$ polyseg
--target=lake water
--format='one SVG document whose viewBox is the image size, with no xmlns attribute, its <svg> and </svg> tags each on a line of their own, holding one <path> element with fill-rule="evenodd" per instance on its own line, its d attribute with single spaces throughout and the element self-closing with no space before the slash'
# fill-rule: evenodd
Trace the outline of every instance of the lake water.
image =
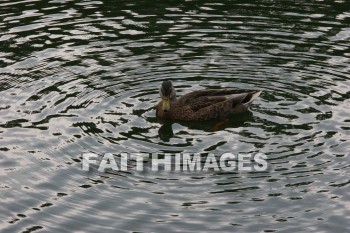
<svg viewBox="0 0 350 233">
<path fill-rule="evenodd" d="M 0 232 L 294 232 L 350 232 L 350 165 L 349 161 L 350 141 L 350 92 L 349 65 L 350 13 L 348 1 L 281 1 L 209 1 L 73 1 L 1 0 L 0 8 Z M 226 152 L 239 153 L 263 153 L 268 157 L 269 170 L 265 172 L 200 172 L 138 172 L 134 170 L 101 172 L 82 172 L 81 154 L 86 152 L 102 153 L 140 152 L 175 153 L 190 152 L 222 154 Z M 161 81 L 172 79 L 179 95 L 202 88 L 228 87 L 264 90 L 254 103 L 249 113 L 234 115 L 218 127 L 218 122 L 188 123 L 156 120 L 154 107 L 160 99 L 158 89 Z"/>
</svg>

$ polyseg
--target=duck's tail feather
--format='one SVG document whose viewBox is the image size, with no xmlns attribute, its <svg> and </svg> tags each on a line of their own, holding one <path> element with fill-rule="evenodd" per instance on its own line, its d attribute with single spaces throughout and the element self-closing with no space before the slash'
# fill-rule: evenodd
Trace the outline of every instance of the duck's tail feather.
<svg viewBox="0 0 350 233">
<path fill-rule="evenodd" d="M 247 105 L 245 106 L 249 106 L 252 102 L 252 101 L 258 97 L 259 97 L 259 95 L 263 92 L 260 90 L 256 90 L 258 91 L 255 91 L 248 93 L 246 97 L 243 99 L 242 104 Z"/>
<path fill-rule="evenodd" d="M 252 91 L 246 92 L 242 97 L 242 94 L 241 94 L 238 99 L 236 95 L 236 97 L 232 99 L 232 108 L 231 112 L 233 113 L 236 113 L 248 111 L 249 106 L 250 106 L 254 99 L 255 99 L 260 95 L 262 91 L 258 90 L 259 91 Z"/>
</svg>

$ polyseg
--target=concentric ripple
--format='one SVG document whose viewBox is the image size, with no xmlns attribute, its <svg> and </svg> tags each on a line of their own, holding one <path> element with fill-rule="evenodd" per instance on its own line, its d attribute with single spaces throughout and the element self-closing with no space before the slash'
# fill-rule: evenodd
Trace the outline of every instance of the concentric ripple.
<svg viewBox="0 0 350 233">
<path fill-rule="evenodd" d="M 4 232 L 168 232 L 301 232 L 349 232 L 350 209 L 348 204 L 350 135 L 349 46 L 350 32 L 348 3 L 344 1 L 236 1 L 224 2 L 203 1 L 167 2 L 133 1 L 16 1 L 0 1 L 0 192 L 1 196 L 0 229 Z M 81 156 L 83 152 L 106 153 L 136 152 L 161 153 L 197 152 L 221 154 L 226 152 L 241 153 L 261 152 L 267 155 L 270 168 L 268 172 L 228 172 L 139 172 L 135 171 L 102 173 L 81 171 Z M 164 121 L 155 118 L 154 106 L 159 102 L 158 88 L 162 80 L 173 80 L 178 96 L 200 88 L 232 87 L 264 90 L 249 113 L 234 116 L 225 122 L 188 123 Z"/>
</svg>

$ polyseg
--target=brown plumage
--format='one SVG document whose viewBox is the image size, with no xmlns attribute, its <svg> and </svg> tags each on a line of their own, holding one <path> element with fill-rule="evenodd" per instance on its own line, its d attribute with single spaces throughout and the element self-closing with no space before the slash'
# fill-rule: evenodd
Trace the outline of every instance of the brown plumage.
<svg viewBox="0 0 350 233">
<path fill-rule="evenodd" d="M 161 86 L 159 92 L 162 98 L 156 107 L 156 116 L 161 118 L 188 121 L 199 121 L 217 119 L 223 118 L 230 114 L 247 111 L 252 101 L 260 95 L 261 91 L 255 90 L 225 89 L 209 89 L 194 91 L 177 98 L 176 96 L 176 92 L 170 81 L 164 81 Z"/>
</svg>

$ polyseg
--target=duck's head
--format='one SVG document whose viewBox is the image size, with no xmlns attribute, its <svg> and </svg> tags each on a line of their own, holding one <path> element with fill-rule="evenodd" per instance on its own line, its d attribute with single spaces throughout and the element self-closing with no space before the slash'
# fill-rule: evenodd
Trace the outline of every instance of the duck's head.
<svg viewBox="0 0 350 233">
<path fill-rule="evenodd" d="M 171 100 L 175 99 L 176 97 L 176 92 L 173 86 L 171 81 L 163 81 L 162 85 L 160 87 L 159 92 L 162 99 L 162 109 L 165 113 L 166 112 L 170 110 L 170 106 Z"/>
</svg>

